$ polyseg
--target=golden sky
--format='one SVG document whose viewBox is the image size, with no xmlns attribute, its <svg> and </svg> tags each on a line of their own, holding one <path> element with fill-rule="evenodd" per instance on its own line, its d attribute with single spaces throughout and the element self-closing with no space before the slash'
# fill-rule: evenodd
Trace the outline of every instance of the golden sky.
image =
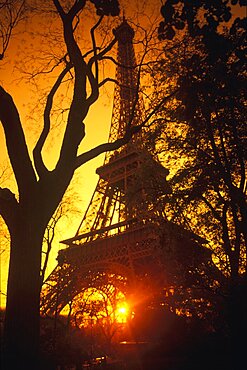
<svg viewBox="0 0 247 370">
<path fill-rule="evenodd" d="M 48 44 L 42 33 L 47 34 L 52 31 L 52 26 L 59 26 L 59 19 L 52 19 L 48 25 L 46 17 L 37 16 L 23 22 L 16 28 L 3 62 L 0 66 L 0 83 L 11 95 L 18 109 L 23 126 L 30 154 L 38 138 L 42 124 L 42 114 L 38 115 L 37 107 L 41 107 L 38 103 L 39 95 L 33 83 L 22 71 L 26 72 L 34 69 L 39 62 L 39 50 L 46 47 L 47 55 L 59 53 L 60 46 L 59 41 L 60 36 L 54 36 L 52 43 Z M 76 171 L 75 178 L 75 184 L 71 186 L 78 193 L 80 200 L 76 206 L 82 211 L 77 216 L 67 219 L 58 233 L 51 256 L 48 272 L 52 271 L 56 264 L 57 253 L 60 247 L 59 241 L 74 236 L 93 193 L 98 177 L 95 173 L 96 168 L 102 165 L 104 158 L 103 154 Z M 98 100 L 90 110 L 85 122 L 86 126 L 86 136 L 81 146 L 81 151 L 85 151 L 103 142 L 107 141 L 111 120 L 113 97 L 113 85 L 109 84 L 102 92 Z M 160 1 L 156 0 L 139 2 L 138 0 L 133 2 L 125 1 L 119 1 L 124 7 L 125 17 L 142 26 L 150 21 L 149 16 L 153 19 L 159 18 Z M 47 166 L 51 169 L 55 165 L 62 137 L 60 127 L 53 131 L 43 154 Z M 1 282 L 1 291 L 6 294 L 9 248 L 3 242 L 0 246 Z M 9 163 L 2 126 L 0 124 L 0 168 Z M 37 82 L 41 88 L 48 88 L 52 81 L 45 75 L 38 77 Z M 0 186 L 8 187 L 17 195 L 17 191 L 13 177 Z M 82 29 L 85 33 L 84 39 L 87 43 L 87 34 L 90 29 L 88 18 Z M 113 77 L 115 68 L 111 66 L 105 72 Z M 112 26 L 116 27 L 119 23 L 119 19 L 111 17 Z M 0 306 L 5 304 L 5 296 L 1 295 Z"/>
<path fill-rule="evenodd" d="M 40 61 L 37 57 L 40 49 L 46 48 L 47 54 L 58 53 L 60 48 L 59 36 L 53 39 L 53 43 L 49 44 L 42 35 L 43 32 L 49 33 L 59 20 L 53 18 L 48 25 L 46 17 L 36 17 L 23 22 L 16 28 L 5 57 L 0 66 L 0 82 L 3 86 L 12 96 L 17 107 L 22 121 L 29 150 L 31 152 L 38 137 L 42 126 L 42 114 L 40 117 L 35 109 L 39 97 L 32 80 L 28 81 L 27 77 L 20 70 L 30 71 Z M 105 155 L 101 155 L 76 171 L 74 190 L 79 194 L 80 200 L 76 206 L 82 211 L 72 219 L 67 220 L 57 236 L 56 242 L 51 257 L 49 272 L 55 267 L 57 253 L 60 247 L 59 241 L 74 236 L 81 219 L 92 196 L 98 177 L 94 170 L 102 164 Z M 109 84 L 107 90 L 102 90 L 100 97 L 89 112 L 86 121 L 86 136 L 80 150 L 85 151 L 107 140 L 110 126 L 113 98 L 113 85 Z M 126 0 L 119 3 L 123 5 L 126 18 L 143 27 L 160 19 L 160 8 L 161 2 L 157 0 L 145 1 L 136 0 L 132 2 Z M 57 158 L 62 137 L 60 128 L 54 130 L 44 153 L 45 161 L 49 168 L 53 167 Z M 0 244 L 1 282 L 1 291 L 6 292 L 6 288 L 8 264 L 8 249 Z M 1 168 L 8 160 L 3 131 L 0 124 L 0 174 Z M 37 80 L 41 87 L 48 88 L 51 82 L 46 74 Z M 15 183 L 13 179 L 0 186 L 10 187 L 12 191 L 16 193 Z M 86 35 L 90 29 L 88 18 L 83 24 L 82 30 Z M 114 75 L 114 68 L 112 67 L 104 72 Z M 0 305 L 5 303 L 4 295 L 0 296 Z M 115 18 L 114 22 L 113 27 L 117 26 L 119 19 Z M 87 35 L 84 40 L 87 42 Z M 241 8 L 241 13 L 245 12 Z"/>
</svg>

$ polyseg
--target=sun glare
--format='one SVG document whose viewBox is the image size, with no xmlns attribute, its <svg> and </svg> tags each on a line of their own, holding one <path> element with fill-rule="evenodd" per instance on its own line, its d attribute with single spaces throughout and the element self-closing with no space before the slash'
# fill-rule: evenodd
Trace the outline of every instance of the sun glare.
<svg viewBox="0 0 247 370">
<path fill-rule="evenodd" d="M 121 307 L 118 309 L 119 313 L 124 314 L 126 314 L 127 310 L 126 307 Z"/>
<path fill-rule="evenodd" d="M 123 304 L 125 305 L 122 304 L 117 308 L 116 313 L 116 318 L 117 322 L 122 323 L 126 323 L 129 315 L 129 309 L 127 303 Z"/>
</svg>

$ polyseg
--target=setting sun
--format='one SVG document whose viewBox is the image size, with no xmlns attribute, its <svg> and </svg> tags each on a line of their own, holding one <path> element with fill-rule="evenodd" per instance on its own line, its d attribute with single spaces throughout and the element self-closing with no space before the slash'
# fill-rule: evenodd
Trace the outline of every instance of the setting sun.
<svg viewBox="0 0 247 370">
<path fill-rule="evenodd" d="M 126 302 L 125 304 L 118 307 L 116 311 L 116 318 L 117 322 L 124 323 L 126 323 L 130 312 L 129 308 Z"/>
<path fill-rule="evenodd" d="M 126 314 L 127 310 L 125 307 L 120 307 L 118 310 L 118 312 L 122 314 Z"/>
</svg>

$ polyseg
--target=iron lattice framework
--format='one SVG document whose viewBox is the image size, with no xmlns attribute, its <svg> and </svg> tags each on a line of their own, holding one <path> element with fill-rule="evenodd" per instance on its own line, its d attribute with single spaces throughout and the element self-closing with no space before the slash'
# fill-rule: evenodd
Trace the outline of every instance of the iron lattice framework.
<svg viewBox="0 0 247 370">
<path fill-rule="evenodd" d="M 143 162 L 151 160 L 158 165 L 144 149 L 142 145 L 141 135 L 138 134 L 124 147 L 112 153 L 106 153 L 104 165 L 95 172 L 100 176 L 97 185 L 88 207 L 80 224 L 75 236 L 67 240 L 61 241 L 68 247 L 59 252 L 58 259 L 58 265 L 47 279 L 42 302 L 42 311 L 51 314 L 61 310 L 74 296 L 87 287 L 99 284 L 97 277 L 103 273 L 118 274 L 129 278 L 129 282 L 134 283 L 136 276 L 144 276 L 152 264 L 158 269 L 161 253 L 161 246 L 159 233 L 155 224 L 142 218 L 138 217 L 137 208 L 129 203 L 127 195 L 134 182 L 135 176 Z M 114 32 L 118 42 L 118 55 L 116 75 L 118 83 L 115 88 L 113 110 L 109 138 L 110 143 L 123 136 L 128 125 L 137 125 L 142 120 L 143 104 L 138 93 L 138 74 L 133 45 L 134 32 L 125 19 Z M 166 188 L 166 178 L 168 171 L 160 165 L 159 171 L 162 175 L 164 180 L 164 188 Z M 139 191 L 144 198 L 146 196 L 142 186 Z M 178 243 L 169 237 L 166 243 Z"/>
<path fill-rule="evenodd" d="M 95 172 L 100 176 L 98 182 L 88 207 L 80 224 L 73 242 L 77 240 L 80 245 L 81 235 L 85 233 L 92 232 L 85 240 L 88 241 L 98 238 L 100 229 L 101 237 L 109 235 L 112 223 L 117 223 L 123 225 L 126 221 L 128 212 L 125 205 L 123 198 L 126 193 L 131 176 L 140 164 L 141 132 L 132 138 L 129 144 L 120 149 L 113 152 L 107 152 L 105 156 L 104 165 Z M 112 117 L 108 142 L 112 142 L 124 136 L 127 125 L 137 125 L 142 121 L 144 111 L 143 102 L 139 94 L 139 79 L 133 44 L 134 32 L 125 19 L 113 32 L 118 41 L 116 79 L 118 82 L 115 86 Z M 101 230 L 107 227 L 110 228 L 102 234 Z"/>
</svg>

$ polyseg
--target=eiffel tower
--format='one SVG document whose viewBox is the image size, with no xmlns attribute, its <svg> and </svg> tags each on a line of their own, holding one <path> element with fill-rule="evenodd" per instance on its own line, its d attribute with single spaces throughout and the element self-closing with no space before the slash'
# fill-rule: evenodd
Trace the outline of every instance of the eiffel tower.
<svg viewBox="0 0 247 370">
<path fill-rule="evenodd" d="M 169 171 L 155 161 L 143 146 L 142 134 L 140 133 L 133 137 L 128 144 L 116 151 L 106 153 L 103 165 L 96 170 L 99 179 L 88 207 L 74 237 L 61 241 L 67 248 L 60 250 L 57 260 L 58 264 L 46 281 L 46 288 L 41 307 L 42 313 L 53 314 L 59 311 L 84 288 L 99 284 L 98 273 L 113 273 L 122 275 L 132 284 L 140 276 L 144 275 L 153 268 L 159 269 L 163 244 L 168 244 L 170 248 L 186 243 L 193 247 L 196 242 L 194 235 L 186 232 L 174 224 L 165 227 L 162 244 L 160 239 L 159 226 L 153 222 L 153 214 L 147 211 L 147 217 L 143 216 L 140 207 L 144 207 L 146 194 L 145 185 L 137 181 L 136 175 L 141 168 L 151 169 L 149 179 L 148 187 L 156 187 L 157 183 L 152 173 L 155 167 L 155 173 L 161 180 L 164 193 L 170 192 L 166 180 Z M 135 125 L 141 122 L 143 114 L 143 103 L 138 94 L 138 74 L 135 67 L 136 63 L 133 44 L 134 32 L 125 19 L 114 31 L 118 44 L 117 64 L 116 77 L 118 83 L 115 88 L 112 118 L 109 136 L 109 143 L 123 136 L 128 124 Z M 138 187 L 138 192 L 131 195 L 131 189 Z M 177 238 L 174 238 L 173 234 L 177 234 Z M 137 199 L 133 201 L 134 194 Z"/>
</svg>

